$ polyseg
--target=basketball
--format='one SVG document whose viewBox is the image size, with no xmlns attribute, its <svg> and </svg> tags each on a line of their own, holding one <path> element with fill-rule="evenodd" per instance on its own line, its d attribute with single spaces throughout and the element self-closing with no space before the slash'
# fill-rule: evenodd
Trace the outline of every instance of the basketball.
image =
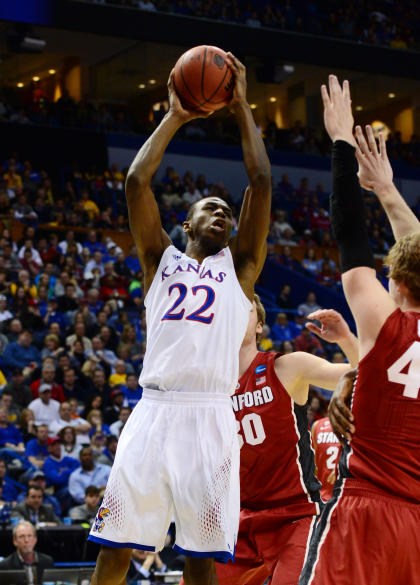
<svg viewBox="0 0 420 585">
<path fill-rule="evenodd" d="M 175 89 L 183 105 L 187 109 L 209 112 L 218 110 L 228 104 L 232 96 L 234 81 L 232 71 L 228 64 L 226 52 L 218 47 L 203 45 L 192 48 L 183 54 L 175 64 L 174 75 L 174 81 Z"/>
</svg>

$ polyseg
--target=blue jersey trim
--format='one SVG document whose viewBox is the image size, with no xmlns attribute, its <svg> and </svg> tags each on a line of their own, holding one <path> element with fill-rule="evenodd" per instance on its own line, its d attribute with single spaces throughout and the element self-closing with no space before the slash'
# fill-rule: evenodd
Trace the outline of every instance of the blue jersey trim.
<svg viewBox="0 0 420 585">
<path fill-rule="evenodd" d="M 123 543 L 116 542 L 98 537 L 97 536 L 89 535 L 88 540 L 94 542 L 107 546 L 114 548 L 134 548 L 140 550 L 155 552 L 156 551 L 156 547 L 127 542 Z"/>
<path fill-rule="evenodd" d="M 233 563 L 235 555 L 235 550 L 232 554 L 228 551 L 217 551 L 201 552 L 186 550 L 175 544 L 174 543 L 173 548 L 176 552 L 182 553 L 186 556 L 197 558 L 214 558 L 215 561 L 222 563 L 227 563 L 230 559 Z"/>
</svg>

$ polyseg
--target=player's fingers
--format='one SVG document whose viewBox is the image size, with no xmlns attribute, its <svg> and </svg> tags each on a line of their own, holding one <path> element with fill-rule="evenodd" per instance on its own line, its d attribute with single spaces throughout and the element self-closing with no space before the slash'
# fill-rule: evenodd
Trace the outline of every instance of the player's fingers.
<svg viewBox="0 0 420 585">
<path fill-rule="evenodd" d="M 360 148 L 361 152 L 366 156 L 370 155 L 370 152 L 369 147 L 364 135 L 361 127 L 360 126 L 356 126 L 356 139 Z"/>
<path fill-rule="evenodd" d="M 366 135 L 367 133 L 368 142 L 370 150 L 375 157 L 379 156 L 379 154 L 376 141 L 374 135 L 372 127 L 370 125 L 366 125 Z"/>
<path fill-rule="evenodd" d="M 305 325 L 308 330 L 309 328 L 309 330 L 317 335 L 319 335 L 321 334 L 321 330 L 319 327 L 312 323 L 306 323 Z"/>
<path fill-rule="evenodd" d="M 342 96 L 342 90 L 337 77 L 335 75 L 331 74 L 330 76 L 329 74 L 329 83 L 330 95 L 333 101 L 338 98 Z"/>
<path fill-rule="evenodd" d="M 351 103 L 350 87 L 349 82 L 348 80 L 344 80 L 343 85 L 343 93 L 344 97 L 348 103 Z"/>
<path fill-rule="evenodd" d="M 385 137 L 383 132 L 380 132 L 379 135 L 379 149 L 380 155 L 382 159 L 387 159 L 387 155 L 386 142 Z"/>
<path fill-rule="evenodd" d="M 168 89 L 173 87 L 174 69 L 172 69 L 169 76 L 167 84 Z"/>
<path fill-rule="evenodd" d="M 354 427 L 349 419 L 343 415 L 338 405 L 339 399 L 332 399 L 328 411 L 329 416 L 332 412 L 334 419 L 334 423 L 338 432 L 344 437 L 348 440 L 351 440 L 352 434 L 352 430 Z M 331 424 L 333 425 L 332 419 Z"/>
<path fill-rule="evenodd" d="M 335 400 L 335 405 L 337 409 L 343 417 L 344 418 L 348 421 L 350 431 L 353 433 L 355 429 L 354 428 L 354 424 L 352 424 L 354 420 L 354 416 L 351 411 L 347 406 L 344 401 L 337 396 Z"/>
<path fill-rule="evenodd" d="M 342 432 L 342 428 L 336 419 L 335 415 L 333 411 L 329 411 L 328 413 L 332 428 L 334 433 L 337 437 L 340 442 L 343 446 L 346 444 L 346 440 L 345 434 L 342 433 L 346 431 L 343 428 L 343 432 Z"/>
<path fill-rule="evenodd" d="M 321 94 L 323 102 L 323 104 L 325 108 L 331 104 L 330 98 L 328 92 L 326 85 L 323 84 L 321 87 Z"/>
</svg>

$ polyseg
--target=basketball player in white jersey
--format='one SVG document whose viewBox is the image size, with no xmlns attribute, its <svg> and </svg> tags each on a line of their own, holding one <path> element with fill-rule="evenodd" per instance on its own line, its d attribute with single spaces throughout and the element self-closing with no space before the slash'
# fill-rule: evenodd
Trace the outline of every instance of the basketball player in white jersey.
<svg viewBox="0 0 420 585">
<path fill-rule="evenodd" d="M 239 449 L 230 397 L 234 392 L 238 377 L 239 350 L 247 328 L 256 280 L 265 260 L 271 201 L 271 181 L 269 160 L 246 98 L 246 69 L 232 54 L 227 55 L 236 80 L 230 108 L 236 118 L 240 130 L 245 166 L 249 181 L 242 205 L 237 234 L 231 241 L 232 213 L 225 201 L 215 197 L 204 198 L 193 205 L 183 226 L 188 238 L 185 254 L 176 249 L 162 228 L 157 204 L 151 189 L 151 180 L 159 166 L 168 143 L 181 126 L 200 115 L 182 107 L 173 87 L 172 73 L 169 82 L 169 112 L 136 156 L 129 170 L 126 189 L 130 226 L 145 276 L 147 331 L 147 349 L 140 381 L 144 394 L 124 427 L 102 505 L 91 530 L 90 539 L 102 544 L 92 584 L 97 585 L 123 585 L 132 548 L 154 551 L 161 550 L 172 516 L 176 524 L 176 549 L 186 555 L 184 578 L 187 585 L 217 585 L 214 560 L 233 560 L 239 519 Z"/>
</svg>

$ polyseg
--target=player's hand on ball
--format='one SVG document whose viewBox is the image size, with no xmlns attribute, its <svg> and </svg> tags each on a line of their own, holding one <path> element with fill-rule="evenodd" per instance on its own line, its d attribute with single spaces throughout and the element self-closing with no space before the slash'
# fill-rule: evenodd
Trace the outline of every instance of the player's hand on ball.
<svg viewBox="0 0 420 585">
<path fill-rule="evenodd" d="M 231 53 L 229 52 L 227 53 L 229 65 L 232 70 L 234 77 L 235 82 L 233 91 L 232 98 L 229 104 L 229 109 L 235 114 L 236 109 L 242 105 L 247 103 L 246 94 L 247 87 L 246 74 L 246 67 Z"/>
<path fill-rule="evenodd" d="M 354 417 L 349 407 L 350 403 L 354 381 L 357 373 L 357 369 L 353 369 L 348 371 L 341 377 L 330 401 L 328 409 L 328 413 L 333 431 L 341 443 L 345 445 L 345 440 L 350 442 L 355 431 L 354 421 Z"/>
<path fill-rule="evenodd" d="M 360 185 L 365 189 L 373 191 L 378 194 L 384 189 L 392 185 L 393 179 L 393 171 L 387 155 L 385 139 L 383 133 L 379 133 L 379 150 L 376 142 L 372 127 L 367 124 L 366 129 L 367 141 L 360 126 L 356 126 L 356 138 L 357 142 L 356 149 L 356 155 L 359 165 L 359 169 L 358 174 Z"/>
<path fill-rule="evenodd" d="M 342 87 L 335 75 L 329 75 L 329 88 L 327 89 L 326 85 L 321 85 L 321 92 L 324 108 L 324 121 L 325 127 L 332 141 L 341 140 L 346 141 L 356 147 L 356 143 L 353 134 L 353 129 L 354 121 L 351 106 L 351 102 L 349 82 L 345 80 Z"/>
<path fill-rule="evenodd" d="M 331 309 L 322 309 L 311 313 L 307 317 L 308 319 L 320 321 L 322 327 L 318 327 L 315 323 L 307 323 L 306 326 L 311 332 L 317 335 L 327 342 L 334 343 L 339 343 L 350 336 L 351 332 L 348 325 L 339 312 Z"/>
<path fill-rule="evenodd" d="M 189 110 L 183 107 L 174 87 L 174 70 L 172 70 L 169 77 L 167 85 L 168 89 L 169 105 L 169 113 L 177 117 L 183 124 L 193 119 L 200 118 L 205 118 L 211 115 L 214 112 L 203 112 L 195 110 Z"/>
</svg>

